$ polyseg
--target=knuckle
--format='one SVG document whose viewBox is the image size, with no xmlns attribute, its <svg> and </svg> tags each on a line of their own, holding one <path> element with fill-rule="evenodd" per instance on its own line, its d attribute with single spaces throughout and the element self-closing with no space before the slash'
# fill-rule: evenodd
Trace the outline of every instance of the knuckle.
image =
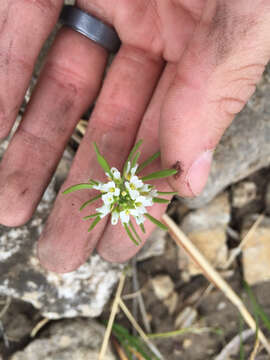
<svg viewBox="0 0 270 360">
<path fill-rule="evenodd" d="M 87 74 L 82 71 L 79 72 L 74 70 L 71 66 L 66 66 L 62 65 L 56 61 L 51 61 L 46 64 L 46 68 L 44 72 L 46 75 L 52 81 L 59 85 L 61 88 L 70 92 L 70 91 L 75 95 L 79 93 L 81 94 L 85 92 L 85 90 L 89 88 L 90 84 L 87 80 Z M 94 90 L 95 86 L 96 85 L 92 84 Z"/>
</svg>

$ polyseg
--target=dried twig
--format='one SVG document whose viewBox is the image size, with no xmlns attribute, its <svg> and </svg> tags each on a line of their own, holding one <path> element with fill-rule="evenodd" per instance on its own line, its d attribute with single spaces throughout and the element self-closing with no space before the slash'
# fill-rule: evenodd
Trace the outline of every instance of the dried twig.
<svg viewBox="0 0 270 360">
<path fill-rule="evenodd" d="M 112 341 L 112 342 L 118 355 L 120 359 L 121 360 L 128 360 L 128 358 L 124 352 L 122 348 L 119 344 L 114 338 Z"/>
<path fill-rule="evenodd" d="M 150 333 L 151 332 L 151 328 L 149 320 L 147 314 L 143 298 L 142 294 L 139 290 L 139 284 L 137 271 L 136 262 L 136 257 L 134 258 L 133 267 L 133 285 L 134 289 L 133 289 L 138 295 L 136 299 L 138 303 L 142 318 L 143 323 L 146 330 L 146 331 Z"/>
<path fill-rule="evenodd" d="M 205 276 L 210 281 L 225 294 L 230 301 L 236 306 L 244 319 L 253 331 L 256 331 L 256 323 L 244 304 L 240 297 L 235 293 L 229 285 L 219 274 L 194 245 L 189 239 L 172 220 L 165 213 L 163 216 L 163 220 L 169 229 L 170 234 L 177 244 L 180 247 L 184 248 L 188 254 L 193 260 L 201 269 Z M 260 341 L 263 345 L 270 355 L 270 346 L 267 340 L 262 331 L 258 328 L 258 336 Z"/>
<path fill-rule="evenodd" d="M 0 313 L 0 318 L 1 318 L 5 315 L 8 310 L 11 303 L 12 299 L 11 297 L 7 297 L 5 300 L 5 304 L 3 308 Z"/>
<path fill-rule="evenodd" d="M 108 346 L 109 340 L 111 334 L 112 328 L 114 321 L 118 308 L 121 294 L 124 286 L 125 280 L 126 277 L 125 272 L 122 272 L 119 282 L 114 301 L 112 307 L 110 315 L 109 320 L 104 336 L 103 341 L 99 355 L 98 360 L 103 360 Z"/>
<path fill-rule="evenodd" d="M 260 342 L 257 336 L 256 339 L 255 343 L 254 348 L 250 356 L 250 360 L 255 360 L 260 348 Z"/>
<path fill-rule="evenodd" d="M 47 318 L 44 318 L 38 322 L 32 330 L 30 334 L 30 335 L 33 339 L 37 334 L 47 323 L 51 321 L 51 320 Z"/>
<path fill-rule="evenodd" d="M 138 333 L 148 346 L 151 351 L 159 358 L 162 360 L 163 358 L 159 351 L 158 350 L 149 340 L 147 336 L 144 332 L 143 330 L 136 321 L 129 310 L 126 306 L 121 298 L 119 300 L 119 305 L 131 323 Z"/>
</svg>

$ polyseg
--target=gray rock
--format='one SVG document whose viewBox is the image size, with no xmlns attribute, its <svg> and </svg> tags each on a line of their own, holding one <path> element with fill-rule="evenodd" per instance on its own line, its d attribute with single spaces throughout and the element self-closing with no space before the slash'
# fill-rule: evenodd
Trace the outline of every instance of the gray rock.
<svg viewBox="0 0 270 360">
<path fill-rule="evenodd" d="M 215 152 L 213 163 L 209 179 L 206 187 L 201 195 L 194 199 L 186 199 L 182 201 L 191 208 L 197 208 L 202 206 L 210 201 L 220 192 L 229 185 L 242 179 L 261 168 L 269 166 L 270 162 L 270 66 L 269 64 L 261 81 L 258 85 L 256 91 L 244 109 L 236 118 L 232 124 L 225 133 Z"/>
<path fill-rule="evenodd" d="M 11 358 L 11 360 L 88 360 L 97 360 L 104 335 L 104 327 L 97 323 L 96 321 L 88 319 L 77 319 L 72 321 L 68 320 L 62 321 L 51 325 L 45 335 L 40 338 L 33 341 L 22 351 L 15 353 Z M 116 359 L 109 347 L 104 360 L 114 360 Z"/>
<path fill-rule="evenodd" d="M 160 229 L 161 228 L 156 228 L 147 240 L 147 241 L 143 247 L 139 252 L 136 257 L 137 261 L 142 261 L 156 256 L 160 256 L 164 254 L 165 250 L 166 240 L 166 232 Z"/>
<path fill-rule="evenodd" d="M 241 208 L 243 207 L 255 199 L 256 199 L 257 188 L 255 183 L 250 181 L 242 181 L 232 187 L 232 206 L 236 208 Z"/>
</svg>

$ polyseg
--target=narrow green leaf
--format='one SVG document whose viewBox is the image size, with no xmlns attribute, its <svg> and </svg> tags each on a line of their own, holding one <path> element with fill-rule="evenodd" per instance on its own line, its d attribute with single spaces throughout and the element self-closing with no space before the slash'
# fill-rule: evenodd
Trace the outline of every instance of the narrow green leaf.
<svg viewBox="0 0 270 360">
<path fill-rule="evenodd" d="M 165 169 L 167 170 L 163 170 L 152 173 L 143 177 L 142 180 L 143 181 L 148 181 L 148 180 L 164 178 L 169 177 L 176 174 L 179 171 L 175 169 Z"/>
<path fill-rule="evenodd" d="M 98 217 L 95 218 L 88 230 L 88 232 L 89 232 L 94 229 L 94 228 L 98 223 L 101 219 L 99 215 Z"/>
<path fill-rule="evenodd" d="M 139 243 L 141 243 L 141 241 L 142 241 L 135 228 L 131 221 L 129 223 L 130 227 L 133 232 Z"/>
<path fill-rule="evenodd" d="M 139 225 L 143 233 L 145 233 L 146 232 L 144 226 L 142 222 L 140 225 Z"/>
<path fill-rule="evenodd" d="M 139 173 L 147 166 L 150 164 L 160 156 L 160 151 L 159 151 L 155 153 L 145 161 L 141 164 L 140 165 L 138 168 L 136 173 L 138 174 Z"/>
<path fill-rule="evenodd" d="M 133 168 L 136 164 L 141 153 L 140 152 L 139 150 L 135 155 L 131 163 L 131 168 Z"/>
<path fill-rule="evenodd" d="M 98 185 L 99 183 L 99 182 L 92 179 L 90 179 L 89 182 L 90 183 L 94 185 Z"/>
<path fill-rule="evenodd" d="M 94 143 L 94 148 L 96 153 L 97 159 L 100 165 L 103 169 L 106 172 L 104 173 L 109 173 L 111 175 L 110 167 L 107 161 L 106 160 L 101 154 L 95 142 Z"/>
<path fill-rule="evenodd" d="M 143 141 L 144 140 L 139 140 L 134 146 L 129 154 L 124 166 L 123 171 L 124 174 L 127 168 L 128 162 L 131 161 L 134 155 L 137 151 L 141 145 Z"/>
<path fill-rule="evenodd" d="M 153 223 L 158 226 L 162 229 L 166 231 L 167 230 L 169 229 L 165 226 L 165 225 L 155 218 L 150 215 L 151 214 L 146 213 L 145 215 L 144 213 L 145 217 L 146 217 Z"/>
<path fill-rule="evenodd" d="M 77 184 L 72 186 L 68 188 L 61 193 L 66 194 L 79 190 L 84 189 L 92 189 L 93 185 L 88 183 L 84 183 L 80 184 Z"/>
<path fill-rule="evenodd" d="M 158 193 L 157 191 L 158 195 L 177 195 L 180 193 L 176 192 L 164 192 L 158 191 Z"/>
<path fill-rule="evenodd" d="M 153 197 L 153 202 L 156 203 L 170 203 L 170 200 L 165 199 L 161 198 L 159 198 L 155 197 L 154 199 Z"/>
<path fill-rule="evenodd" d="M 93 202 L 99 199 L 100 197 L 101 199 L 102 194 L 100 194 L 92 198 L 87 201 L 81 206 L 79 210 L 81 211 L 82 210 L 87 206 Z"/>
<path fill-rule="evenodd" d="M 244 282 L 244 288 L 252 303 L 254 310 L 255 314 L 260 317 L 260 318 L 264 324 L 267 329 L 270 330 L 270 320 L 268 316 L 261 307 L 256 300 L 255 296 L 252 291 L 250 286 L 249 286 L 247 282 Z"/>
<path fill-rule="evenodd" d="M 100 215 L 100 213 L 97 213 L 93 214 L 83 217 L 83 220 L 86 220 L 94 218 Z"/>
<path fill-rule="evenodd" d="M 129 229 L 127 224 L 123 224 L 126 231 L 128 235 L 134 244 L 138 246 L 139 244 L 135 239 L 132 234 L 130 230 L 131 229 Z"/>
</svg>

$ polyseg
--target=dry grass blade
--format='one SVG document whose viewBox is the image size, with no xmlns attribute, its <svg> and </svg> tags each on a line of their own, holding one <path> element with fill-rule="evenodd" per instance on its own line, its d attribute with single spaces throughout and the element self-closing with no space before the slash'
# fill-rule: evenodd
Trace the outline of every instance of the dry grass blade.
<svg viewBox="0 0 270 360">
<path fill-rule="evenodd" d="M 118 309 L 120 298 L 124 285 L 126 276 L 124 272 L 122 272 L 119 282 L 114 301 L 112 307 L 109 320 L 108 323 L 104 336 L 103 341 L 99 355 L 98 360 L 103 360 L 108 346 L 109 340 L 111 334 L 112 328 L 116 314 Z"/>
<path fill-rule="evenodd" d="M 264 214 L 261 214 L 254 223 L 245 236 L 242 240 L 240 244 L 231 252 L 231 254 L 224 267 L 226 269 L 228 269 L 232 264 L 236 258 L 242 251 L 243 248 L 246 244 L 252 237 L 264 218 Z"/>
<path fill-rule="evenodd" d="M 236 306 L 243 318 L 253 331 L 256 331 L 256 322 L 248 311 L 241 299 L 232 289 L 229 285 L 210 264 L 194 245 L 189 239 L 171 219 L 165 214 L 162 219 L 167 226 L 170 234 L 177 244 L 180 247 L 185 249 L 187 253 L 193 260 L 201 269 L 206 278 L 211 282 L 224 293 L 227 298 Z M 266 338 L 261 330 L 259 328 L 258 333 L 258 337 L 260 341 L 263 345 L 270 355 L 270 346 Z"/>
<path fill-rule="evenodd" d="M 33 339 L 37 334 L 37 333 L 51 320 L 47 318 L 43 318 L 42 320 L 37 323 L 37 324 L 32 330 L 30 334 L 30 335 Z"/>
<path fill-rule="evenodd" d="M 248 360 L 256 360 L 256 357 L 259 351 L 260 346 L 260 342 L 257 336 L 255 343 L 254 348 L 250 356 L 250 359 Z"/>
<path fill-rule="evenodd" d="M 138 333 L 148 346 L 149 348 L 158 358 L 163 359 L 162 355 L 160 353 L 156 347 L 149 341 L 149 339 L 143 330 L 140 326 L 136 321 L 129 310 L 124 303 L 120 297 L 119 301 L 119 305 L 131 323 Z"/>
<path fill-rule="evenodd" d="M 0 318 L 2 318 L 8 310 L 11 303 L 12 299 L 11 297 L 7 297 L 5 301 L 5 304 L 3 308 L 0 313 Z"/>
<path fill-rule="evenodd" d="M 128 360 L 128 358 L 124 352 L 124 351 L 117 341 L 114 338 L 112 342 L 113 344 L 115 349 L 120 359 L 121 360 Z"/>
</svg>

